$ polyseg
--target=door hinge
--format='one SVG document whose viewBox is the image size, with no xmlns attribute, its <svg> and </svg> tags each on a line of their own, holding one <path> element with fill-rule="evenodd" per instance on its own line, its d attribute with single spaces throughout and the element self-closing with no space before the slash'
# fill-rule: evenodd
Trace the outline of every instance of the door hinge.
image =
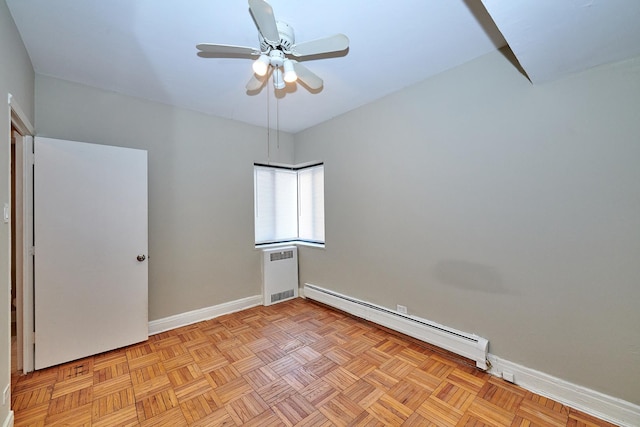
<svg viewBox="0 0 640 427">
<path fill-rule="evenodd" d="M 35 247 L 33 246 L 32 245 L 29 249 L 29 256 L 34 256 L 35 254 Z"/>
<path fill-rule="evenodd" d="M 35 331 L 32 334 L 32 343 L 35 345 L 36 334 Z"/>
</svg>

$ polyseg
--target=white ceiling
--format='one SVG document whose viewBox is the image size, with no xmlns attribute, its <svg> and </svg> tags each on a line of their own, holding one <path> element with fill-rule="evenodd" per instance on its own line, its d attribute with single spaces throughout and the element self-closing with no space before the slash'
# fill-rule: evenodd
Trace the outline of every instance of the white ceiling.
<svg viewBox="0 0 640 427">
<path fill-rule="evenodd" d="M 385 1 L 375 0 L 271 0 L 276 18 L 290 24 L 295 30 L 297 43 L 343 32 L 350 38 L 350 48 L 344 56 L 308 61 L 304 65 L 324 79 L 324 88 L 315 94 L 296 84 L 276 93 L 271 86 L 254 95 L 247 94 L 244 87 L 252 73 L 250 60 L 234 58 L 199 58 L 195 46 L 199 43 L 218 43 L 258 47 L 257 31 L 245 0 L 6 0 L 37 73 L 261 126 L 267 126 L 267 101 L 271 104 L 269 125 L 290 132 L 297 132 L 490 52 L 508 43 L 533 83 L 549 81 L 600 64 L 640 55 L 640 0 L 414 0 Z"/>
<path fill-rule="evenodd" d="M 599 65 L 622 60 L 640 55 L 640 0 L 481 0 L 497 25 L 532 82 L 540 83 L 558 79 L 568 74 L 584 70 Z"/>
</svg>

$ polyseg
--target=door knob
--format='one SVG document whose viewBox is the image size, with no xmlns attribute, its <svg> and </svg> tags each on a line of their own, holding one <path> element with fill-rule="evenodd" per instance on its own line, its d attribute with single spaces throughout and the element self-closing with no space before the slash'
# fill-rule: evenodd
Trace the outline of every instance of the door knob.
<svg viewBox="0 0 640 427">
<path fill-rule="evenodd" d="M 137 260 L 140 262 L 143 262 L 146 258 L 147 257 L 143 254 L 137 256 Z"/>
</svg>

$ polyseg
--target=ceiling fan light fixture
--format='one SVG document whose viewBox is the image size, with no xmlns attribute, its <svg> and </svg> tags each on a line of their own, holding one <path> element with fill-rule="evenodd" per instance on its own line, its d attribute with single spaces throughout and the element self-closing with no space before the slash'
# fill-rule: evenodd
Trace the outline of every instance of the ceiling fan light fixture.
<svg viewBox="0 0 640 427">
<path fill-rule="evenodd" d="M 288 59 L 285 59 L 283 64 L 284 72 L 284 81 L 288 83 L 291 83 L 296 81 L 297 79 L 297 75 L 294 69 L 294 66 L 292 61 Z"/>
<path fill-rule="evenodd" d="M 254 62 L 252 66 L 254 73 L 259 76 L 263 76 L 267 74 L 268 68 L 270 64 L 270 57 L 266 55 L 262 54 L 261 54 L 259 58 L 255 61 Z"/>
<path fill-rule="evenodd" d="M 299 62 L 289 58 L 308 59 L 320 59 L 324 56 L 333 57 L 333 52 L 342 52 L 346 54 L 349 48 L 349 38 L 343 34 L 337 34 L 296 44 L 294 29 L 289 24 L 275 19 L 273 9 L 266 0 L 248 0 L 250 13 L 257 28 L 260 47 L 256 49 L 251 47 L 220 44 L 201 43 L 196 45 L 199 56 L 216 58 L 243 57 L 254 59 L 252 66 L 254 73 L 245 87 L 250 95 L 259 92 L 270 79 L 269 72 L 274 74 L 273 80 L 275 89 L 284 89 L 286 84 L 300 81 L 308 90 L 319 91 L 323 86 L 323 80 Z"/>
<path fill-rule="evenodd" d="M 285 82 L 283 78 L 283 74 L 281 69 L 278 67 L 276 67 L 273 72 L 273 78 L 274 88 L 277 89 L 284 89 L 285 87 Z"/>
</svg>

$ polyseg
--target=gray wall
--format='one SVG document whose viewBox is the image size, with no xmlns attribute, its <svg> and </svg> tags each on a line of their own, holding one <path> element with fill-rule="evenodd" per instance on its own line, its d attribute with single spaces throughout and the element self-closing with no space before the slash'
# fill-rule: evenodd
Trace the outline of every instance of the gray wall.
<svg viewBox="0 0 640 427">
<path fill-rule="evenodd" d="M 33 124 L 34 98 L 34 74 L 32 65 L 5 2 L 0 0 L 0 133 L 0 207 L 5 203 L 9 203 L 10 133 L 9 107 L 7 101 L 10 92 L 15 100 Z M 10 229 L 8 225 L 0 222 L 0 394 L 10 382 L 10 299 L 10 265 L 11 261 L 9 253 L 10 241 Z M 0 424 L 4 423 L 10 409 L 8 401 L 5 405 L 0 406 Z"/>
<path fill-rule="evenodd" d="M 410 313 L 490 340 L 490 352 L 503 358 L 640 405 L 640 149 L 640 58 L 584 72 L 547 85 L 532 86 L 498 51 L 296 135 L 296 162 L 320 159 L 325 161 L 326 249 L 301 248 L 300 280 L 394 309 L 397 304 L 407 305 Z"/>
<path fill-rule="evenodd" d="M 149 319 L 153 320 L 246 297 L 261 294 L 261 273 L 260 254 L 254 248 L 253 195 L 253 161 L 267 162 L 267 135 L 265 129 L 96 89 L 48 77 L 36 75 L 36 133 L 42 136 L 149 150 Z M 293 159 L 293 136 L 282 133 L 277 147 L 275 134 L 271 138 L 271 161 L 291 163 Z"/>
</svg>

